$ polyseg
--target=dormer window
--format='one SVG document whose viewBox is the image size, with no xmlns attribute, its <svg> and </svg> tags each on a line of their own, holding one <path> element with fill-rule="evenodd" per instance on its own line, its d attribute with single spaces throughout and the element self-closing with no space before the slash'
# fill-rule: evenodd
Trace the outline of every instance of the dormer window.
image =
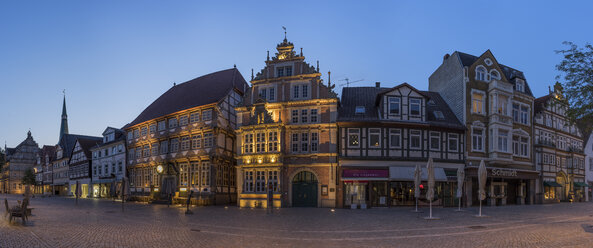
<svg viewBox="0 0 593 248">
<path fill-rule="evenodd" d="M 420 116 L 421 110 L 421 100 L 419 99 L 411 99 L 409 100 L 410 108 L 410 115 L 413 116 Z"/>
<path fill-rule="evenodd" d="M 389 97 L 388 100 L 388 110 L 389 115 L 400 115 L 401 102 L 401 98 L 397 97 Z"/>
<path fill-rule="evenodd" d="M 365 106 L 356 106 L 355 110 L 355 114 L 365 114 Z"/>
<path fill-rule="evenodd" d="M 442 112 L 443 111 L 434 111 L 434 115 L 436 119 L 440 120 L 444 120 L 444 116 Z"/>
<path fill-rule="evenodd" d="M 478 66 L 476 69 L 476 80 L 485 81 L 486 81 L 486 69 L 482 66 Z"/>
<path fill-rule="evenodd" d="M 524 84 L 523 80 L 519 79 L 516 79 L 516 84 L 515 89 L 520 92 L 524 92 Z"/>
</svg>

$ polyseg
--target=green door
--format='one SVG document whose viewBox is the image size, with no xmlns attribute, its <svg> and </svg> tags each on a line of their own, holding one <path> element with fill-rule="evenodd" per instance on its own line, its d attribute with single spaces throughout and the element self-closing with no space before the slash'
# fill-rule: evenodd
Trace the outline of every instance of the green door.
<svg viewBox="0 0 593 248">
<path fill-rule="evenodd" d="M 318 184 L 315 175 L 310 172 L 304 171 L 299 173 L 293 178 L 292 187 L 292 207 L 317 207 Z"/>
</svg>

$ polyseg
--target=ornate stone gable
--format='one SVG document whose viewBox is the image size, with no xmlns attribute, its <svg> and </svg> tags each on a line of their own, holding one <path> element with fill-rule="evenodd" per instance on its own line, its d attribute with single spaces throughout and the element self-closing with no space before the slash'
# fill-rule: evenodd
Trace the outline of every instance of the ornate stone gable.
<svg viewBox="0 0 593 248">
<path fill-rule="evenodd" d="M 256 102 L 252 108 L 253 108 L 251 118 L 250 117 L 249 125 L 253 125 L 266 124 L 274 123 L 273 119 L 270 113 L 267 111 L 266 106 L 266 101 L 260 98 Z"/>
</svg>

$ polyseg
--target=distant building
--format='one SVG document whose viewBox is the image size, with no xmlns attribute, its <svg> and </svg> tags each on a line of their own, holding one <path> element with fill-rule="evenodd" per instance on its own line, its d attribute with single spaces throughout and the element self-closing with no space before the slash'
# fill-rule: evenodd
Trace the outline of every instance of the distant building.
<svg viewBox="0 0 593 248">
<path fill-rule="evenodd" d="M 457 182 L 457 169 L 465 169 L 465 128 L 438 93 L 418 90 L 406 83 L 390 88 L 382 88 L 378 82 L 375 87 L 349 87 L 343 88 L 338 120 L 339 143 L 340 185 L 339 206 L 354 208 L 402 206 L 415 206 L 414 187 L 414 170 L 416 165 L 421 165 L 424 171 L 422 180 L 426 182 L 426 164 L 430 156 L 434 160 L 436 185 L 434 205 L 445 206 L 457 206 L 459 200 L 456 196 Z M 422 197 L 419 204 L 430 204 Z M 425 196 L 426 187 L 422 187 L 421 195 Z"/>
<path fill-rule="evenodd" d="M 47 194 L 51 193 L 52 175 L 51 177 L 52 169 L 52 163 L 55 158 L 55 146 L 44 145 L 40 150 L 38 154 L 37 160 L 34 171 L 36 175 L 36 179 L 37 183 L 34 192 L 36 194 Z"/>
<path fill-rule="evenodd" d="M 554 91 L 550 91 L 548 95 L 535 99 L 535 115 L 534 119 L 535 135 L 536 169 L 541 172 L 543 194 L 540 198 L 543 203 L 548 203 L 562 201 L 568 201 L 572 199 L 576 201 L 584 201 L 586 197 L 585 193 L 587 185 L 585 179 L 585 154 L 583 151 L 583 137 L 577 125 L 571 123 L 566 114 L 569 106 L 565 103 L 561 85 L 557 82 L 554 87 Z"/>
<path fill-rule="evenodd" d="M 68 163 L 68 171 L 70 191 L 68 195 L 75 195 L 77 182 L 81 188 L 81 193 L 80 197 L 85 198 L 90 197 L 92 192 L 90 189 L 92 185 L 91 180 L 92 175 L 91 172 L 92 165 L 91 148 L 99 145 L 103 142 L 101 137 L 92 137 L 87 136 L 83 137 L 77 137 L 75 144 L 72 149 L 71 156 Z"/>
<path fill-rule="evenodd" d="M 481 160 L 485 162 L 488 173 L 488 181 L 486 186 L 487 196 L 486 203 L 491 206 L 514 204 L 536 204 L 536 194 L 540 194 L 541 190 L 539 173 L 534 167 L 533 136 L 533 95 L 523 72 L 500 63 L 489 50 L 479 56 L 475 56 L 457 51 L 450 55 L 445 55 L 443 62 L 429 78 L 429 91 L 438 92 L 450 107 L 457 117 L 467 128 L 465 144 L 466 160 L 466 172 L 465 193 L 467 205 L 478 205 L 478 168 Z"/>
<path fill-rule="evenodd" d="M 175 85 L 153 102 L 135 119 L 123 128 L 127 134 L 127 162 L 132 196 L 146 200 L 166 199 L 164 185 L 173 185 L 174 197 L 180 200 L 187 198 L 190 190 L 194 192 L 194 199 L 200 199 L 199 204 L 222 204 L 236 201 L 235 168 L 235 130 L 237 121 L 234 107 L 242 101 L 247 84 L 237 69 L 233 68 L 208 74 L 180 84 Z"/>
<path fill-rule="evenodd" d="M 269 207 L 267 199 L 268 193 L 272 191 L 272 203 L 274 207 L 334 207 L 336 203 L 337 168 L 338 168 L 336 151 L 337 129 L 336 123 L 338 102 L 336 94 L 326 85 L 322 83 L 320 70 L 306 63 L 302 51 L 298 55 L 294 50 L 294 45 L 285 38 L 276 48 L 277 52 L 275 56 L 267 58 L 265 67 L 251 81 L 252 86 L 248 89 L 243 103 L 236 108 L 238 117 L 237 140 L 237 179 L 239 207 Z"/>
<path fill-rule="evenodd" d="M 6 163 L 3 169 L 0 179 L 0 189 L 2 193 L 17 194 L 21 194 L 25 193 L 25 185 L 22 184 L 22 180 L 25 174 L 25 171 L 34 167 L 37 161 L 37 157 L 40 149 L 29 131 L 27 134 L 27 138 L 16 147 L 14 148 L 6 148 Z M 31 192 L 34 190 L 31 187 Z"/>
<path fill-rule="evenodd" d="M 90 149 L 92 153 L 92 167 L 91 171 L 92 177 L 92 197 L 108 197 L 114 194 L 116 192 L 111 192 L 112 189 L 120 189 L 122 180 L 126 175 L 126 144 L 125 133 L 123 130 L 111 127 L 107 127 L 103 133 L 103 143 L 99 145 L 95 146 Z"/>
</svg>

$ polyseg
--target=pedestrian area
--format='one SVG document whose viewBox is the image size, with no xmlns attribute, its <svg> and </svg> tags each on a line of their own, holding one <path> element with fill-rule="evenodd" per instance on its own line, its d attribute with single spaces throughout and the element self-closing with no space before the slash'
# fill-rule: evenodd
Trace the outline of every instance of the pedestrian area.
<svg viewBox="0 0 593 248">
<path fill-rule="evenodd" d="M 458 213 L 454 208 L 433 208 L 433 215 L 442 218 L 438 220 L 425 220 L 429 210 L 424 208 L 422 213 L 414 213 L 412 208 L 389 208 L 358 210 L 343 209 L 295 208 L 277 209 L 270 213 L 262 209 L 242 209 L 232 206 L 193 207 L 193 215 L 184 215 L 185 209 L 180 206 L 152 205 L 126 202 L 123 212 L 121 203 L 108 200 L 80 199 L 77 206 L 74 199 L 58 197 L 31 199 L 33 214 L 26 226 L 22 226 L 20 220 L 12 224 L 5 220 L 0 221 L 0 247 L 593 247 L 593 203 L 587 203 L 494 207 L 484 207 L 482 213 L 490 217 L 476 218 L 477 208 L 470 208 Z M 11 206 L 23 196 L 0 195 L 2 202 L 6 196 Z"/>
</svg>

